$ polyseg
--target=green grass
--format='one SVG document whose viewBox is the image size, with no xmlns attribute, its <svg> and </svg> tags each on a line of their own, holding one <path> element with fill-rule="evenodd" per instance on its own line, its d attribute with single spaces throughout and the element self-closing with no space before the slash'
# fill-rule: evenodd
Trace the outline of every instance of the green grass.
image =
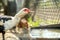
<svg viewBox="0 0 60 40">
<path fill-rule="evenodd" d="M 32 21 L 32 20 L 31 16 L 29 19 L 28 17 L 28 22 L 31 27 L 38 27 L 42 22 L 48 24 L 57 24 L 58 20 L 48 20 L 46 21 L 42 19 L 40 19 L 36 21 Z"/>
<path fill-rule="evenodd" d="M 30 26 L 31 24 L 31 27 L 38 27 L 43 20 L 41 19 L 40 19 L 36 21 L 32 21 L 32 20 L 31 16 L 29 19 L 28 17 L 28 22 Z"/>
</svg>

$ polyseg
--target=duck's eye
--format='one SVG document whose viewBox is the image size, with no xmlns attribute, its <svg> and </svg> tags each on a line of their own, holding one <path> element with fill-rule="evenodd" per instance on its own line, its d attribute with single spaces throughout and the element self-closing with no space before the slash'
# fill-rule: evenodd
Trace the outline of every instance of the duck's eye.
<svg viewBox="0 0 60 40">
<path fill-rule="evenodd" d="M 30 12 L 30 10 L 28 9 L 23 10 L 26 12 Z"/>
</svg>

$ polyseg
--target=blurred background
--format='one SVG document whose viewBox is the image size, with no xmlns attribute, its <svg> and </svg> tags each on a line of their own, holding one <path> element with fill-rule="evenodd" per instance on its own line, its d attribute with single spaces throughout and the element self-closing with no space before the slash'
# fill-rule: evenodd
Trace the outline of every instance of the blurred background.
<svg viewBox="0 0 60 40">
<path fill-rule="evenodd" d="M 2 15 L 14 16 L 18 11 L 25 7 L 29 8 L 30 10 L 35 11 L 31 13 L 30 15 L 28 15 L 29 16 L 28 21 L 32 26 L 31 26 L 31 29 L 32 27 L 40 27 L 40 25 L 51 25 L 51 24 L 60 24 L 60 0 L 0 0 L 0 13 Z M 16 37 L 16 40 L 60 40 L 58 38 L 60 38 L 60 36 L 57 36 L 60 35 L 60 29 L 53 29 L 51 30 L 51 29 L 48 30 L 48 29 L 34 29 L 32 30 L 30 29 L 30 32 L 29 33 L 31 33 L 31 35 L 33 35 L 31 38 L 30 36 L 27 36 L 27 34 L 24 36 L 23 37 L 20 37 L 21 35 L 19 34 L 17 35 L 17 33 L 14 32 L 11 33 L 11 32 L 7 32 L 6 35 L 8 35 L 9 33 L 14 36 L 13 37 L 15 37 L 16 35 L 18 36 Z M 10 38 L 10 36 L 8 36 L 6 37 L 6 40 L 8 40 L 8 39 L 10 40 L 12 37 Z M 50 36 L 50 38 L 52 37 L 55 37 L 55 38 L 52 39 L 49 39 L 49 36 Z M 47 33 L 47 32 L 54 32 L 53 34 Z M 45 36 L 43 36 L 44 33 L 47 33 Z M 54 35 L 54 36 L 51 36 L 51 35 Z M 37 33 L 34 32 L 36 31 Z M 55 32 L 56 34 L 54 34 Z M 33 35 L 34 33 L 35 35 Z M 47 35 L 49 35 L 48 37 Z M 25 36 L 27 36 L 26 38 Z M 36 38 L 35 36 L 37 36 Z M 14 38 L 13 40 L 15 40 Z M 36 34 L 38 34 L 36 35 Z M 55 36 L 56 35 L 56 37 Z M 20 32 L 20 31 L 19 31 Z M 20 35 L 20 36 L 19 35 Z M 35 38 L 34 37 L 35 37 Z M 56 37 L 57 37 L 57 38 Z M 8 38 L 8 39 L 7 38 Z M 10 39 L 9 38 L 10 38 Z M 56 39 L 55 38 L 56 38 Z"/>
<path fill-rule="evenodd" d="M 0 15 L 2 13 L 6 15 L 14 16 L 21 8 L 25 7 L 29 8 L 33 11 L 35 11 L 31 14 L 32 20 L 34 20 L 35 21 L 39 19 L 39 20 L 43 20 L 45 23 L 52 24 L 59 24 L 60 23 L 59 19 L 60 21 L 59 17 L 60 19 L 60 10 L 59 12 L 60 6 L 60 1 L 58 0 L 1 0 L 0 3 L 0 13 L 1 11 Z M 2 12 L 2 10 L 3 10 L 3 11 Z M 48 15 L 48 16 L 47 17 L 47 15 Z"/>
</svg>

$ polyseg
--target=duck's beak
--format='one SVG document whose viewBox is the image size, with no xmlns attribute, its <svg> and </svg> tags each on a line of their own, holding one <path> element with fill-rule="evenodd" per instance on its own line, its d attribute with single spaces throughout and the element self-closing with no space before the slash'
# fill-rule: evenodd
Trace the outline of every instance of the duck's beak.
<svg viewBox="0 0 60 40">
<path fill-rule="evenodd" d="M 35 11 L 29 10 L 29 13 L 33 13 Z"/>
</svg>

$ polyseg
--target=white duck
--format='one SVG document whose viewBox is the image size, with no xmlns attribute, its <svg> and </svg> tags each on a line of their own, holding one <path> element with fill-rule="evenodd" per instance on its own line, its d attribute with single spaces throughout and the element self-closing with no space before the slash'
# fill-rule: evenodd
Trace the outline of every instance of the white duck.
<svg viewBox="0 0 60 40">
<path fill-rule="evenodd" d="M 30 11 L 28 8 L 24 8 L 22 9 L 14 16 L 12 20 L 10 20 L 6 21 L 3 25 L 5 26 L 1 27 L 0 26 L 0 30 L 4 30 L 5 31 L 10 29 L 14 27 L 14 25 L 15 27 L 17 23 L 18 24 L 21 18 L 28 14 Z"/>
</svg>

